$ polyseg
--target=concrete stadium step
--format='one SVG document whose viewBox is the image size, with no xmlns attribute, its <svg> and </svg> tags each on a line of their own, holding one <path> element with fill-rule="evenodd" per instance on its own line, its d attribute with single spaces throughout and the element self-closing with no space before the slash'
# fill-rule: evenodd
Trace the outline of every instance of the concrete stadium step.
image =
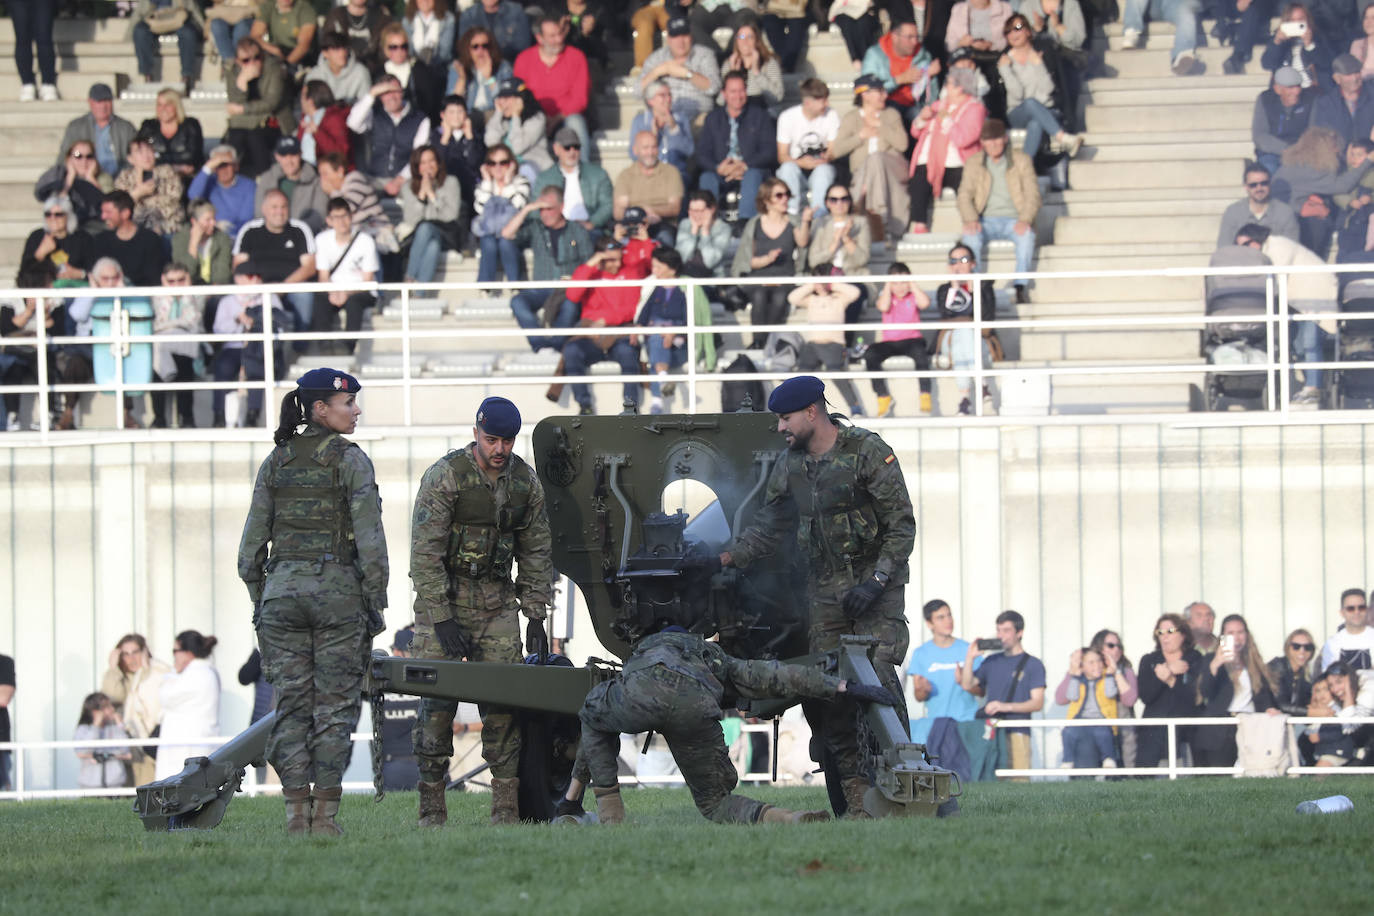
<svg viewBox="0 0 1374 916">
<path fill-rule="evenodd" d="M 1111 80 L 1105 81 L 1089 93 L 1092 106 L 1113 107 L 1168 103 L 1172 101 L 1179 105 L 1190 105 L 1222 103 L 1252 107 L 1258 93 L 1265 87 L 1243 84 L 1232 84 L 1229 77 L 1215 78 L 1211 77 L 1187 78 L 1175 77 L 1170 84 L 1137 88 L 1129 85 L 1116 87 Z M 1154 79 L 1139 82 L 1155 83 Z"/>
<path fill-rule="evenodd" d="M 1177 191 L 1174 197 L 1156 199 L 1123 199 L 1111 201 L 1071 200 L 1046 203 L 1042 209 L 1053 209 L 1061 220 L 1065 216 L 1132 218 L 1140 216 L 1172 216 L 1180 213 L 1209 214 L 1217 221 L 1226 207 L 1241 197 L 1235 189 L 1213 189 L 1198 189 L 1201 193 L 1194 199 L 1187 197 L 1185 191 Z M 1214 190 L 1216 194 L 1209 196 L 1205 192 Z"/>
<path fill-rule="evenodd" d="M 1252 86 L 1254 95 L 1268 87 L 1267 73 L 1258 72 L 1246 75 L 1204 74 L 1180 77 L 1171 75 L 1159 76 L 1137 76 L 1095 77 L 1086 81 L 1085 88 L 1093 103 L 1104 104 L 1100 96 L 1106 93 L 1109 99 L 1119 92 L 1153 92 L 1160 96 L 1166 97 L 1184 93 L 1195 96 L 1208 91 L 1222 89 L 1239 90 Z"/>
<path fill-rule="evenodd" d="M 1192 130 L 1199 131 L 1212 129 L 1223 130 L 1249 129 L 1253 111 L 1253 93 L 1249 103 L 1219 103 L 1191 104 L 1184 100 L 1151 104 L 1145 102 L 1127 105 L 1090 105 L 1085 112 L 1085 125 L 1090 137 L 1102 132 L 1128 132 L 1153 133 L 1163 131 Z"/>
<path fill-rule="evenodd" d="M 1066 301 L 1049 298 L 1050 281 L 1041 281 L 1035 288 L 1033 302 L 1023 305 L 1009 302 L 1005 309 L 999 308 L 999 318 L 1038 319 L 1071 319 L 1085 316 L 1121 318 L 1136 317 L 1189 317 L 1203 313 L 1202 297 L 1167 300 L 1143 298 L 1149 294 L 1149 290 L 1137 291 L 1133 283 L 1129 293 L 1142 298 L 1127 301 L 1094 299 L 1085 301 Z"/>
<path fill-rule="evenodd" d="M 1115 302 L 1129 295 L 1131 305 L 1140 300 L 1173 301 L 1193 301 L 1201 307 L 1203 292 L 1203 281 L 1201 277 L 1160 276 L 1124 277 L 1089 277 L 1085 278 L 1051 277 L 1037 281 L 1033 289 L 1033 298 L 1038 302 L 1073 303 L 1077 304 Z M 1097 270 L 1102 268 L 1102 262 L 1097 260 Z"/>
<path fill-rule="evenodd" d="M 77 99 L 84 100 L 91 84 L 97 82 L 104 82 L 117 90 L 120 84 L 128 82 L 128 76 L 122 71 L 104 67 L 89 73 L 77 73 L 60 70 L 57 75 L 57 85 L 59 93 L 64 99 Z M 15 72 L 0 72 L 0 98 L 17 101 L 22 83 L 19 75 Z M 54 103 L 24 103 L 24 107 L 41 107 Z"/>
<path fill-rule="evenodd" d="M 1120 162 L 1075 161 L 1069 167 L 1069 182 L 1074 189 L 1106 189 L 1124 187 L 1186 188 L 1193 187 L 1217 188 L 1237 185 L 1243 166 L 1243 155 L 1232 158 L 1224 158 L 1193 160 L 1147 160 Z"/>
<path fill-rule="evenodd" d="M 1019 355 L 1022 360 L 1052 360 L 1057 363 L 1066 360 L 1125 360 L 1176 357 L 1186 359 L 1197 356 L 1200 345 L 1200 331 L 1193 329 L 1139 329 L 1114 328 L 1098 330 L 1019 329 Z"/>
<path fill-rule="evenodd" d="M 73 18 L 59 17 L 54 22 L 53 35 L 55 43 L 90 42 L 98 42 L 104 44 L 118 44 L 126 42 L 129 28 L 129 20 L 112 17 L 106 18 Z"/>
<path fill-rule="evenodd" d="M 1205 244 L 1215 240 L 1219 216 L 1211 214 L 1197 215 L 1176 213 L 1172 215 L 1148 216 L 1136 216 L 1126 219 L 1116 216 L 1064 216 L 1055 221 L 1054 242 L 1057 246 L 1092 244 L 1165 242 L 1188 242 Z"/>
<path fill-rule="evenodd" d="M 1166 413 L 1185 413 L 1199 408 L 1197 392 L 1204 381 L 1204 373 L 1186 373 L 1113 375 L 1081 374 L 1054 376 L 1051 381 L 1051 412 L 1059 415 Z M 1128 361 L 1132 365 L 1152 365 L 1202 363 L 1200 359 L 1141 359 Z M 998 368 L 1040 368 L 1051 364 L 1045 361 L 1032 360 L 999 365 Z M 1092 361 L 1056 361 L 1052 364 L 1058 368 L 1103 364 L 1102 360 Z M 1004 378 L 997 381 L 1004 388 L 1013 383 Z"/>
<path fill-rule="evenodd" d="M 1200 136 L 1175 140 L 1152 136 L 1147 138 L 1139 134 L 1117 133 L 1088 134 L 1084 149 L 1076 161 L 1107 162 L 1146 162 L 1162 160 L 1202 160 L 1233 156 L 1245 158 L 1253 155 L 1254 146 L 1249 131 L 1216 131 L 1213 137 Z"/>
<path fill-rule="evenodd" d="M 1125 78 L 1142 77 L 1157 77 L 1183 80 L 1193 77 L 1174 77 L 1171 70 L 1172 60 L 1172 36 L 1167 41 L 1159 42 L 1157 48 L 1153 42 L 1151 48 L 1127 50 L 1115 49 L 1102 52 L 1103 64 L 1107 74 Z M 1208 47 L 1195 49 L 1195 57 L 1201 62 L 1203 74 L 1223 75 L 1222 63 L 1231 55 L 1231 47 Z M 1250 66 L 1251 71 L 1259 71 L 1258 63 L 1253 61 Z"/>
</svg>

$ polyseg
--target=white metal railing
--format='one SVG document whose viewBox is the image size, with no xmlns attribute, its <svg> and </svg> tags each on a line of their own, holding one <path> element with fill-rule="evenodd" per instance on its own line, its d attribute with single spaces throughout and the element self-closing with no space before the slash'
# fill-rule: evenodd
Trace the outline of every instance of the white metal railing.
<svg viewBox="0 0 1374 916">
<path fill-rule="evenodd" d="M 965 329 L 975 335 L 975 357 L 969 369 L 814 371 L 821 378 L 857 380 L 972 377 L 975 394 L 988 379 L 1010 376 L 1146 376 L 1277 373 L 1278 384 L 1268 386 L 1267 421 L 1287 420 L 1291 369 L 1350 369 L 1352 365 L 1336 362 L 1296 363 L 1290 358 L 1290 322 L 1364 317 L 1359 313 L 1333 311 L 1288 315 L 1289 275 L 1374 273 L 1374 265 L 1330 265 L 1318 267 L 1171 268 L 1144 270 L 1071 271 L 1050 273 L 920 274 L 902 275 L 900 280 L 927 288 L 961 275 L 970 277 L 974 303 L 972 322 L 928 321 L 900 324 L 862 323 L 842 325 L 793 322 L 780 325 L 698 325 L 692 306 L 698 287 L 776 285 L 776 278 L 578 281 L 577 287 L 680 286 L 689 304 L 685 326 L 625 329 L 629 332 L 683 335 L 687 342 L 687 361 L 676 380 L 686 381 L 688 412 L 695 411 L 698 384 L 706 380 L 721 381 L 723 377 L 697 367 L 700 334 L 836 330 L 864 331 Z M 595 332 L 589 328 L 414 327 L 410 307 L 417 294 L 461 293 L 498 286 L 505 292 L 550 288 L 547 280 L 499 283 L 362 284 L 355 289 L 384 293 L 398 307 L 400 329 L 323 333 L 282 331 L 275 328 L 267 297 L 272 293 L 333 291 L 339 287 L 320 283 L 64 290 L 0 290 L 0 298 L 62 299 L 88 297 L 114 300 L 110 335 L 70 337 L 49 334 L 40 319 L 35 336 L 0 338 L 0 354 L 8 347 L 33 347 L 45 354 L 50 346 L 107 346 L 114 358 L 114 379 L 86 384 L 52 384 L 46 359 L 36 359 L 36 384 L 0 387 L 0 392 L 31 394 L 39 398 L 36 411 L 42 442 L 49 442 L 50 398 L 67 393 L 105 392 L 121 398 L 128 392 L 261 389 L 265 397 L 264 426 L 274 426 L 273 391 L 291 388 L 290 382 L 275 382 L 276 359 L 272 344 L 300 341 L 401 341 L 400 378 L 368 378 L 367 387 L 402 389 L 402 425 L 412 425 L 415 392 L 428 387 L 486 386 L 491 378 L 420 377 L 412 364 L 412 344 L 417 341 L 458 338 L 526 341 L 530 337 L 573 337 Z M 1115 279 L 1124 283 L 1144 277 L 1254 277 L 1267 276 L 1265 311 L 1251 315 L 1125 316 L 983 320 L 981 280 Z M 1047 330 L 1204 329 L 1213 324 L 1262 323 L 1266 326 L 1267 361 L 1240 365 L 1204 365 L 1194 362 L 1140 364 L 1124 360 L 1085 365 L 984 367 L 981 358 L 982 330 Z M 261 344 L 264 379 L 250 381 L 128 382 L 123 373 L 131 345 L 182 342 L 228 343 L 232 341 Z M 127 328 L 126 299 L 159 296 L 220 296 L 229 294 L 262 296 L 262 331 L 239 334 L 133 334 Z M 608 382 L 609 376 L 519 375 L 501 376 L 503 386 Z M 729 375 L 731 381 L 775 380 L 790 372 L 764 371 Z M 883 284 L 895 278 L 884 274 L 842 278 L 845 282 Z M 646 382 L 662 379 L 652 375 L 620 375 L 615 381 Z M 982 397 L 971 397 L 975 417 L 983 415 Z M 124 429 L 124 411 L 115 410 L 115 429 Z M 790 286 L 813 278 L 785 278 Z"/>
</svg>

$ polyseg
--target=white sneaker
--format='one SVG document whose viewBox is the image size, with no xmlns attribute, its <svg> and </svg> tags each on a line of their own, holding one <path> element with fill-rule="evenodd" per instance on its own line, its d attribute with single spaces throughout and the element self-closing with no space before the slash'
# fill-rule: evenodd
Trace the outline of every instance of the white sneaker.
<svg viewBox="0 0 1374 916">
<path fill-rule="evenodd" d="M 39 90 L 39 100 L 46 102 L 52 102 L 59 101 L 60 97 L 56 86 L 52 84 L 42 84 Z"/>
<path fill-rule="evenodd" d="M 21 102 L 34 102 L 37 98 L 37 88 L 33 83 L 22 84 L 18 99 Z"/>
<path fill-rule="evenodd" d="M 15 431 L 19 429 L 18 415 L 17 412 L 9 412 L 7 415 L 7 420 L 6 429 L 10 431 Z"/>
<path fill-rule="evenodd" d="M 1140 47 L 1141 34 L 1138 30 L 1126 28 L 1128 29 L 1123 29 L 1121 46 L 1123 50 L 1136 49 Z"/>
<path fill-rule="evenodd" d="M 1102 768 L 1108 768 L 1106 769 L 1116 768 L 1118 765 L 1114 758 L 1105 758 L 1101 764 Z"/>
</svg>

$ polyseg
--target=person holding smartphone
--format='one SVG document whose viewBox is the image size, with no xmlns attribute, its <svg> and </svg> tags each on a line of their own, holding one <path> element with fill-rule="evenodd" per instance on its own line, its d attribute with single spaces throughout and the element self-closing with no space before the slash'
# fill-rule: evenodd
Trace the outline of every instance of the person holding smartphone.
<svg viewBox="0 0 1374 916">
<path fill-rule="evenodd" d="M 1325 36 L 1315 29 L 1307 8 L 1302 3 L 1290 3 L 1282 10 L 1280 22 L 1261 57 L 1261 65 L 1271 73 L 1286 65 L 1299 72 L 1302 89 L 1329 90 L 1332 84 L 1331 78 L 1334 53 Z"/>
<path fill-rule="evenodd" d="M 1045 669 L 1041 660 L 1027 653 L 1023 646 L 1024 618 L 1015 610 L 1006 610 L 996 618 L 996 637 L 979 639 L 969 647 L 964 662 L 958 669 L 960 683 L 964 690 L 986 700 L 975 716 L 988 719 L 1030 719 L 1032 713 L 1043 710 L 1046 682 Z M 999 767 L 1028 770 L 1032 762 L 1029 729 L 997 728 Z M 981 666 L 974 664 L 983 652 L 993 652 L 983 658 Z M 1027 777 L 1019 777 L 1016 781 L 1028 781 Z"/>
<path fill-rule="evenodd" d="M 1275 698 L 1276 686 L 1242 615 L 1232 614 L 1223 618 L 1218 651 L 1202 657 L 1204 663 L 1198 684 L 1198 696 L 1203 705 L 1201 715 L 1212 717 L 1231 717 L 1241 712 L 1266 712 L 1274 716 L 1282 712 Z M 1194 764 L 1203 767 L 1233 767 L 1237 759 L 1236 728 L 1232 725 L 1195 727 L 1191 740 Z"/>
</svg>

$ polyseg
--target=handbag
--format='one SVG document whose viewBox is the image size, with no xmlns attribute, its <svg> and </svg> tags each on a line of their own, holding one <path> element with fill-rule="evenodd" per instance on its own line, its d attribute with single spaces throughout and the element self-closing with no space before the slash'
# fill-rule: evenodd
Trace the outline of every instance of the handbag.
<svg viewBox="0 0 1374 916">
<path fill-rule="evenodd" d="M 189 14 L 182 4 L 182 0 L 172 0 L 170 5 L 153 10 L 145 17 L 144 22 L 154 34 L 160 35 L 173 33 L 179 30 L 186 22 Z"/>
<path fill-rule="evenodd" d="M 222 0 L 204 13 L 207 21 L 216 19 L 224 21 L 230 25 L 235 25 L 256 15 L 256 3 L 252 0 Z"/>
<path fill-rule="evenodd" d="M 1331 214 L 1331 210 L 1324 197 L 1316 194 L 1311 194 L 1303 201 L 1298 215 L 1303 218 L 1328 218 Z"/>
</svg>

